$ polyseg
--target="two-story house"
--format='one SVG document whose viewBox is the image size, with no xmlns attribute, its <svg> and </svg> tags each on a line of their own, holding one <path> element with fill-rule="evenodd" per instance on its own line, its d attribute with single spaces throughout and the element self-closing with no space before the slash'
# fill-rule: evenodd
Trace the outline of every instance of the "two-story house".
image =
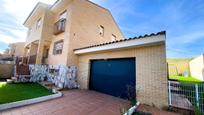
<svg viewBox="0 0 204 115">
<path fill-rule="evenodd" d="M 39 2 L 26 20 L 24 24 L 29 30 L 28 31 L 25 48 L 25 56 L 29 57 L 30 63 L 34 63 L 39 64 L 43 63 L 50 64 L 60 64 L 77 65 L 77 56 L 73 53 L 73 49 L 77 49 L 78 48 L 96 44 L 112 41 L 124 38 L 121 32 L 111 14 L 108 10 L 89 1 L 83 0 L 60 0 L 62 1 L 57 1 L 54 5 L 50 6 Z"/>
<path fill-rule="evenodd" d="M 9 44 L 9 54 L 10 56 L 19 57 L 23 57 L 24 55 L 24 48 L 25 42 L 16 42 L 18 43 L 13 43 Z"/>
<path fill-rule="evenodd" d="M 137 100 L 144 103 L 157 106 L 161 108 L 168 105 L 168 101 L 166 57 L 166 46 L 165 44 L 166 32 L 164 31 L 147 35 L 125 39 L 117 24 L 108 10 L 88 0 L 58 0 L 53 5 L 49 5 L 42 3 L 37 4 L 24 23 L 25 26 L 29 29 L 25 45 L 25 55 L 28 59 L 28 64 L 40 64 L 63 65 L 72 65 L 77 66 L 78 70 L 77 77 L 81 89 L 88 89 L 93 90 L 118 97 L 122 97 L 127 98 L 127 93 L 128 91 L 127 86 L 131 86 L 134 92 L 137 96 Z"/>
</svg>

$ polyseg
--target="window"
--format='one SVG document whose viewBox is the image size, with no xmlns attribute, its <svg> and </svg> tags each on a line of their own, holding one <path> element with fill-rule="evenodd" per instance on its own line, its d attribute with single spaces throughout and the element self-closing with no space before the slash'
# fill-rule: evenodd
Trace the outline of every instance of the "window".
<svg viewBox="0 0 204 115">
<path fill-rule="evenodd" d="M 37 21 L 36 25 L 36 29 L 39 29 L 41 25 L 41 18 Z"/>
<path fill-rule="evenodd" d="M 54 46 L 53 53 L 54 55 L 61 54 L 62 54 L 63 46 L 63 40 L 61 40 L 56 42 L 55 41 Z"/>
<path fill-rule="evenodd" d="M 59 20 L 64 19 L 66 19 L 67 13 L 66 9 L 65 11 L 60 14 L 59 19 Z"/>
<path fill-rule="evenodd" d="M 104 36 L 104 28 L 101 24 L 99 30 L 100 28 L 99 33 L 100 36 Z"/>
<path fill-rule="evenodd" d="M 112 33 L 111 39 L 112 41 L 116 41 L 116 36 L 113 34 Z"/>
</svg>

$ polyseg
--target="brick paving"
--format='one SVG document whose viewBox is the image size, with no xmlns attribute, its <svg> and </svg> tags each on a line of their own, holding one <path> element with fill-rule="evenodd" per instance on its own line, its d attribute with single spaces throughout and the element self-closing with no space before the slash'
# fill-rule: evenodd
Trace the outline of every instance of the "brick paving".
<svg viewBox="0 0 204 115">
<path fill-rule="evenodd" d="M 25 106 L 11 109 L 4 111 L 0 112 L 0 115 L 5 115 L 3 114 L 10 115 L 120 115 L 120 110 L 121 108 L 129 106 L 129 102 L 125 100 L 111 96 L 93 91 L 85 90 L 69 90 L 67 91 L 63 91 L 64 96 L 60 98 L 43 102 L 35 104 Z"/>
</svg>

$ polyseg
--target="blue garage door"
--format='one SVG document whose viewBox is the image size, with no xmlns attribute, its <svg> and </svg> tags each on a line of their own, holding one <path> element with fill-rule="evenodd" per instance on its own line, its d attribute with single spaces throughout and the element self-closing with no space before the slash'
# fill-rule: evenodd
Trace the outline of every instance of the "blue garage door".
<svg viewBox="0 0 204 115">
<path fill-rule="evenodd" d="M 135 94 L 135 77 L 136 72 L 135 64 L 136 66 L 135 59 L 136 58 L 126 58 L 124 59 L 116 59 L 98 60 L 92 60 L 91 63 L 90 82 L 89 87 L 92 91 L 93 90 L 107 94 L 114 96 L 119 97 L 126 99 L 129 97 L 130 97 L 130 92 Z"/>
</svg>

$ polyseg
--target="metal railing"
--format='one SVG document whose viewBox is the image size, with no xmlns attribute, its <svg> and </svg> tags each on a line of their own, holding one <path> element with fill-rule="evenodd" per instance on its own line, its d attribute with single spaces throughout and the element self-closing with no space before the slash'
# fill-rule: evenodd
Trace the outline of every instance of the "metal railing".
<svg viewBox="0 0 204 115">
<path fill-rule="evenodd" d="M 15 70 L 15 75 L 30 75 L 30 73 L 29 66 L 27 65 L 16 65 Z"/>
<path fill-rule="evenodd" d="M 54 28 L 54 35 L 60 34 L 61 33 L 65 31 L 66 19 L 61 19 L 55 23 Z"/>
<path fill-rule="evenodd" d="M 36 59 L 37 55 L 31 55 L 33 56 L 29 56 L 28 64 L 35 64 L 36 63 Z"/>
<path fill-rule="evenodd" d="M 184 109 L 193 110 L 196 108 L 198 110 L 203 113 L 204 113 L 204 83 L 190 83 L 184 82 L 172 81 L 168 81 L 168 85 L 169 99 L 169 105 L 175 107 Z"/>
</svg>

